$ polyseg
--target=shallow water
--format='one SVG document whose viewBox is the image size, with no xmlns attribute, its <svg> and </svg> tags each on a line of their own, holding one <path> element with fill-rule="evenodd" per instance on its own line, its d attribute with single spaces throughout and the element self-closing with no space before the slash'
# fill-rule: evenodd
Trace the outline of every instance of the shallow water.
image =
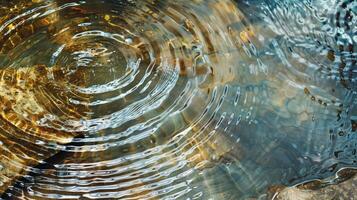
<svg viewBox="0 0 357 200">
<path fill-rule="evenodd" d="M 4 199 L 226 199 L 267 198 L 270 189 L 279 185 L 290 186 L 318 179 L 330 182 L 338 182 L 336 174 L 342 168 L 357 168 L 356 51 L 357 34 L 356 23 L 357 2 L 352 0 L 254 0 L 250 1 L 214 0 L 141 1 L 105 0 L 77 1 L 73 0 L 39 1 L 16 1 L 0 1 L 0 105 L 5 108 L 0 114 L 1 129 L 0 186 Z"/>
</svg>

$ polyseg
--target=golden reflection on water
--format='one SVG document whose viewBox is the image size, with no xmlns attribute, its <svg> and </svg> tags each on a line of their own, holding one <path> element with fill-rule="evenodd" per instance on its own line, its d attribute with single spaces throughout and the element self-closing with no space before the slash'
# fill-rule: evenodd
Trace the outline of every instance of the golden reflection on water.
<svg viewBox="0 0 357 200">
<path fill-rule="evenodd" d="M 237 199 L 273 197 L 287 199 L 296 194 L 303 199 L 320 198 L 328 192 L 341 194 L 349 188 L 334 186 L 319 190 L 322 186 L 354 174 L 339 169 L 356 167 L 355 107 L 356 83 L 354 67 L 356 63 L 355 42 L 349 27 L 355 23 L 347 16 L 355 16 L 354 3 L 349 1 L 341 3 L 331 0 L 326 3 L 333 5 L 323 10 L 320 1 L 308 2 L 278 0 L 270 2 L 262 1 L 247 2 L 226 0 L 188 1 L 120 1 L 106 0 L 82 1 L 68 0 L 46 1 L 45 0 L 0 2 L 0 105 L 3 109 L 0 113 L 0 183 L 0 192 L 4 198 L 35 199 L 211 199 Z M 309 194 L 290 185 L 319 180 L 314 194 Z M 327 25 L 340 28 L 338 33 L 331 34 L 325 30 Z M 344 12 L 347 17 L 339 21 Z M 340 176 L 333 177 L 338 171 Z"/>
<path fill-rule="evenodd" d="M 0 71 L 1 80 L 0 85 L 1 113 L 0 111 L 1 127 L 1 139 L 2 143 L 1 154 L 1 165 L 3 169 L 1 171 L 2 178 L 1 179 L 2 184 L 0 192 L 3 192 L 16 178 L 27 173 L 24 169 L 28 166 L 35 166 L 45 159 L 56 154 L 59 150 L 51 149 L 41 149 L 41 146 L 44 142 L 69 143 L 73 138 L 82 134 L 81 129 L 79 124 L 72 124 L 73 127 L 68 126 L 67 130 L 60 127 L 62 123 L 68 120 L 73 120 L 84 119 L 89 111 L 88 107 L 69 105 L 69 99 L 74 97 L 80 100 L 88 101 L 88 97 L 83 95 L 71 93 L 63 89 L 71 84 L 82 85 L 86 82 L 84 73 L 77 72 L 69 77 L 65 76 L 63 71 L 57 67 L 48 68 L 45 66 L 39 65 L 25 68 L 7 68 Z M 49 122 L 51 117 L 56 118 Z"/>
</svg>

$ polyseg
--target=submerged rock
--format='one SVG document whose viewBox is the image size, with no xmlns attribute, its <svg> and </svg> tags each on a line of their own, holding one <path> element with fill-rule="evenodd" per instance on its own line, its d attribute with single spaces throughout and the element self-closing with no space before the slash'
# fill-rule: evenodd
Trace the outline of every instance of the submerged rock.
<svg viewBox="0 0 357 200">
<path fill-rule="evenodd" d="M 317 181 L 303 184 L 298 186 L 285 188 L 280 188 L 283 189 L 269 196 L 273 197 L 270 199 L 283 200 L 318 200 L 322 199 L 329 200 L 347 200 L 354 199 L 357 195 L 357 181 L 356 170 L 351 170 L 345 169 L 340 172 L 344 177 L 339 177 L 345 180 L 341 183 L 329 185 L 331 184 L 324 184 L 320 181 Z"/>
</svg>

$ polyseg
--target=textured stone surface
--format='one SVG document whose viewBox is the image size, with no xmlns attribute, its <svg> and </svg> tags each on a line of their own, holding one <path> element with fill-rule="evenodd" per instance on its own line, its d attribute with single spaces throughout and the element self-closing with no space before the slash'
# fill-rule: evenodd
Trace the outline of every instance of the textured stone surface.
<svg viewBox="0 0 357 200">
<path fill-rule="evenodd" d="M 357 175 L 352 175 L 356 173 L 356 170 L 347 170 L 349 171 L 344 171 L 342 175 L 339 175 L 344 179 L 348 179 L 338 184 L 328 185 L 324 187 L 320 188 L 321 183 L 317 182 L 313 182 L 298 186 L 294 187 L 285 188 L 278 192 L 272 193 L 269 198 L 280 200 L 322 200 L 320 199 L 329 200 L 352 200 L 357 198 Z M 350 176 L 354 176 L 351 179 Z"/>
</svg>

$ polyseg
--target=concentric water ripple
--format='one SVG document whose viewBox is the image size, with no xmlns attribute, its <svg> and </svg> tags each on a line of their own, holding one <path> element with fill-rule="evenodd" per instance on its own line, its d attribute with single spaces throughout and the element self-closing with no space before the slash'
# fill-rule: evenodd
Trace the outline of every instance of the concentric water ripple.
<svg viewBox="0 0 357 200">
<path fill-rule="evenodd" d="M 33 0 L 29 0 L 0 1 L 0 146 L 0 193 L 4 199 L 228 199 L 269 198 L 280 188 L 318 180 L 321 185 L 336 183 L 345 178 L 343 169 L 357 168 L 356 101 L 356 49 L 357 35 L 356 22 L 357 2 L 352 0 L 320 0 L 312 1 L 278 0 L 241 0 L 178 0 L 174 1 L 156 0 Z"/>
</svg>

